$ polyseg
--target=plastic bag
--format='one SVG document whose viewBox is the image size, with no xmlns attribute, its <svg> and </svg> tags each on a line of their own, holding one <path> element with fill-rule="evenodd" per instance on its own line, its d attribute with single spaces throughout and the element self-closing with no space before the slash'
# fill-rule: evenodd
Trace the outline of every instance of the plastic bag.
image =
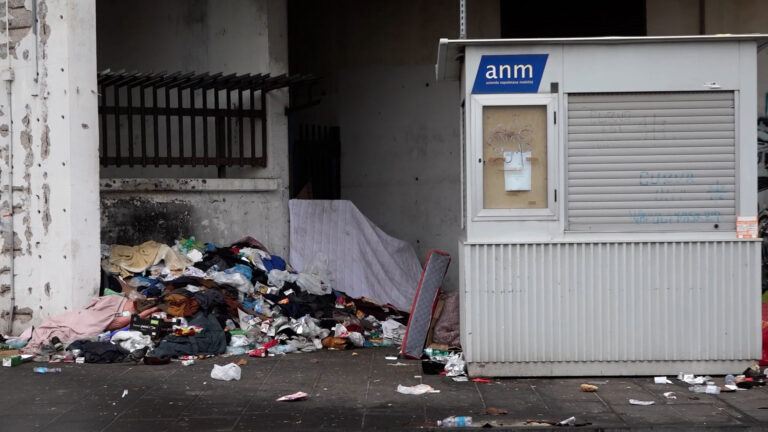
<svg viewBox="0 0 768 432">
<path fill-rule="evenodd" d="M 229 381 L 232 380 L 240 380 L 241 376 L 241 369 L 237 364 L 233 363 L 228 364 L 223 366 L 215 365 L 215 363 L 211 372 L 211 378 L 219 380 Z"/>
<path fill-rule="evenodd" d="M 398 385 L 397 392 L 403 394 L 417 395 L 421 395 L 427 393 L 439 393 L 439 390 L 436 390 L 432 387 L 426 384 L 421 384 L 409 387 L 401 385 Z"/>
<path fill-rule="evenodd" d="M 228 274 L 241 273 L 246 279 L 251 280 L 252 278 L 252 269 L 246 265 L 242 264 L 238 264 L 234 266 L 223 271 Z"/>
<path fill-rule="evenodd" d="M 234 347 L 246 346 L 250 345 L 250 341 L 248 339 L 246 335 L 235 334 L 237 335 L 232 335 L 231 338 L 229 346 Z"/>
<path fill-rule="evenodd" d="M 240 292 L 244 294 L 250 294 L 254 292 L 254 288 L 251 282 L 247 279 L 240 273 L 236 273 L 228 274 L 223 272 L 215 273 L 213 278 L 216 283 L 222 284 L 229 285 L 236 288 Z"/>
<path fill-rule="evenodd" d="M 327 256 L 321 252 L 312 257 L 305 267 L 302 272 L 311 274 L 317 276 L 328 289 L 329 294 L 333 284 L 332 275 L 329 269 L 328 260 Z"/>
<path fill-rule="evenodd" d="M 150 335 L 145 335 L 138 331 L 120 331 L 111 336 L 111 341 L 118 344 L 123 348 L 130 352 L 146 347 L 152 347 L 153 345 Z"/>
<path fill-rule="evenodd" d="M 365 339 L 363 335 L 361 333 L 357 332 L 349 332 L 347 338 L 354 346 L 359 347 L 363 347 L 365 344 Z"/>
<path fill-rule="evenodd" d="M 349 332 L 345 326 L 339 323 L 337 323 L 334 327 L 333 332 L 334 330 L 334 337 L 340 338 L 344 338 L 348 337 L 350 333 Z"/>
<path fill-rule="evenodd" d="M 296 282 L 298 276 L 289 272 L 285 270 L 280 270 L 274 269 L 269 271 L 268 276 L 268 284 L 278 288 L 282 288 L 285 282 Z"/>
<path fill-rule="evenodd" d="M 330 334 L 329 330 L 322 328 L 318 326 L 319 320 L 315 319 L 308 315 L 306 315 L 297 320 L 292 320 L 292 324 L 291 327 L 296 334 L 312 338 L 317 337 L 324 338 Z"/>
<path fill-rule="evenodd" d="M 330 294 L 332 291 L 330 285 L 325 285 L 319 276 L 308 273 L 301 273 L 297 276 L 296 281 L 297 285 L 303 290 L 311 294 L 320 296 Z"/>
<path fill-rule="evenodd" d="M 239 309 L 238 310 L 238 315 L 239 327 L 246 332 L 251 329 L 260 325 L 261 319 L 258 318 L 246 313 Z"/>
</svg>

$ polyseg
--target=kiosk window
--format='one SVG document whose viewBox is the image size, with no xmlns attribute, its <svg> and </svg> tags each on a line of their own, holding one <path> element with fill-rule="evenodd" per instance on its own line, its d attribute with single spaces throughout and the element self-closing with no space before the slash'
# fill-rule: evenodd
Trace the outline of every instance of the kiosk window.
<svg viewBox="0 0 768 432">
<path fill-rule="evenodd" d="M 547 167 L 547 115 L 546 106 L 538 106 L 486 106 L 483 110 L 483 196 L 484 208 L 489 209 L 510 208 L 515 209 L 548 208 Z"/>
<path fill-rule="evenodd" d="M 483 94 L 472 96 L 470 137 L 471 143 L 468 190 L 471 215 L 474 220 L 557 220 L 555 190 L 557 183 L 557 135 L 555 125 L 557 94 Z"/>
</svg>

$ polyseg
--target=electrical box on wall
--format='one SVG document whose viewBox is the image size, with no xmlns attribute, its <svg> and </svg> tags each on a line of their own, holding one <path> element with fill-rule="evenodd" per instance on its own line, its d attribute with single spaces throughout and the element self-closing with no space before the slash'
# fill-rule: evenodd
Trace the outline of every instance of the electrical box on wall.
<svg viewBox="0 0 768 432">
<path fill-rule="evenodd" d="M 441 40 L 438 51 L 437 78 L 463 80 L 464 122 L 465 233 L 460 242 L 462 339 L 470 369 L 487 375 L 638 374 L 674 373 L 695 367 L 702 373 L 726 373 L 747 364 L 760 355 L 754 323 L 759 316 L 760 256 L 760 240 L 755 238 L 757 205 L 756 121 L 757 115 L 757 42 L 763 35 L 727 36 L 513 40 Z M 702 332 L 693 315 L 713 307 L 725 295 L 756 301 L 746 314 L 734 320 L 714 319 L 711 332 Z M 647 341 L 670 340 L 673 348 L 661 351 Z M 567 371 L 555 366 L 560 362 L 571 362 Z"/>
</svg>

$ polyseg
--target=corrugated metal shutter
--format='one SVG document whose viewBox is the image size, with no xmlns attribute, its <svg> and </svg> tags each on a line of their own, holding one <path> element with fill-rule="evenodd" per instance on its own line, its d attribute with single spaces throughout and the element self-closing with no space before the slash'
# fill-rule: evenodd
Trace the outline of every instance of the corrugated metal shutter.
<svg viewBox="0 0 768 432">
<path fill-rule="evenodd" d="M 567 211 L 568 229 L 574 231 L 676 231 L 735 230 L 735 124 L 733 92 L 679 92 L 663 93 L 568 94 L 567 159 Z"/>
</svg>

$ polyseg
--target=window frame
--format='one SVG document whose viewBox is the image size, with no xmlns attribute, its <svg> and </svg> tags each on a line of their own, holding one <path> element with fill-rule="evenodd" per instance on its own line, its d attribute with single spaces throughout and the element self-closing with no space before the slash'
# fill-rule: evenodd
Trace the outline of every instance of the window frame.
<svg viewBox="0 0 768 432">
<path fill-rule="evenodd" d="M 470 213 L 473 221 L 552 220 L 558 220 L 556 193 L 558 182 L 558 130 L 555 122 L 558 103 L 558 94 L 537 93 L 535 94 L 479 94 L 471 96 L 470 139 L 470 188 Z M 546 110 L 547 122 L 547 207 L 534 209 L 489 209 L 484 207 L 483 172 L 483 109 L 487 106 L 544 106 Z"/>
</svg>

